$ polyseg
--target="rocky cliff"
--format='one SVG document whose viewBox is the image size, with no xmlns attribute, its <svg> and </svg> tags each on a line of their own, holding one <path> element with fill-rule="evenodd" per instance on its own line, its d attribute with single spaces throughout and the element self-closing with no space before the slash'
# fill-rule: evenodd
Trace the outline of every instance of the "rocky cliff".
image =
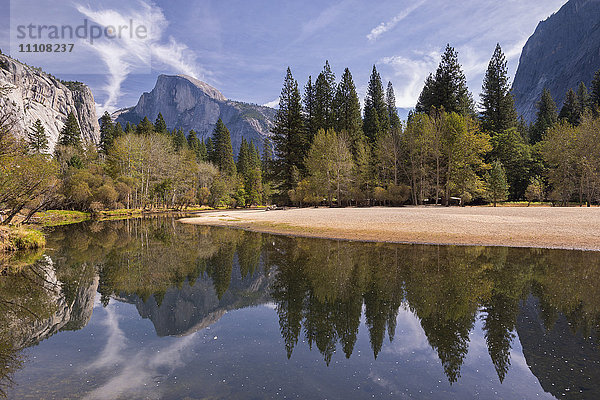
<svg viewBox="0 0 600 400">
<path fill-rule="evenodd" d="M 187 132 L 194 129 L 202 140 L 211 136 L 217 121 L 220 117 L 231 132 L 232 143 L 235 153 L 240 148 L 242 138 L 251 140 L 262 149 L 264 138 L 268 136 L 274 120 L 275 110 L 267 107 L 228 100 L 216 89 L 205 83 L 191 77 L 182 75 L 160 75 L 154 88 L 151 92 L 143 94 L 135 107 L 119 110 L 113 114 L 113 118 L 124 126 L 127 122 L 138 124 L 146 115 L 153 123 L 160 111 L 163 116 L 167 125 L 168 129 L 180 128 Z"/>
<path fill-rule="evenodd" d="M 560 109 L 569 88 L 576 90 L 579 83 L 583 81 L 589 89 L 594 72 L 600 69 L 600 0 L 570 0 L 558 12 L 539 24 L 535 32 L 528 40 L 522 52 L 518 69 L 512 86 L 517 110 L 528 121 L 534 121 L 536 114 L 536 103 L 539 99 L 544 88 L 548 88 Z"/>
<path fill-rule="evenodd" d="M 100 134 L 93 96 L 90 89 L 84 84 L 76 82 L 62 82 L 56 78 L 36 68 L 30 67 L 4 55 L 0 54 L 0 85 L 7 93 L 0 97 L 0 109 L 14 116 L 15 124 L 15 132 L 23 137 L 38 118 L 41 121 L 49 137 L 50 149 L 52 151 L 69 113 L 73 112 L 78 119 L 83 139 L 89 142 L 98 143 Z"/>
</svg>

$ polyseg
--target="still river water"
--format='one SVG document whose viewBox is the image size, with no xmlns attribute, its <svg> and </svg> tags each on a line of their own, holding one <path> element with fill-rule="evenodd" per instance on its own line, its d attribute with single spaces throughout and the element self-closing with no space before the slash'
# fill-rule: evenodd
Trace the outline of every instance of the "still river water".
<svg viewBox="0 0 600 400">
<path fill-rule="evenodd" d="M 0 395 L 12 399 L 391 399 L 600 399 L 600 354 L 598 343 L 600 316 L 600 252 L 504 248 L 377 244 L 277 236 L 224 228 L 190 226 L 178 223 L 173 216 L 80 224 L 56 228 L 50 233 L 44 254 L 27 254 L 8 261 L 23 268 L 18 273 L 0 277 Z"/>
</svg>

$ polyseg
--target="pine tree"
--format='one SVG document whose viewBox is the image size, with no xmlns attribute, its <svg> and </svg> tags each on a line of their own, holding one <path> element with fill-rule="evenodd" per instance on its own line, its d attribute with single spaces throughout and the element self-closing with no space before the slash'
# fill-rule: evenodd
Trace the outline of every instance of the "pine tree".
<svg viewBox="0 0 600 400">
<path fill-rule="evenodd" d="M 106 110 L 100 120 L 100 150 L 105 154 L 107 154 L 114 141 L 114 126 L 110 115 Z"/>
<path fill-rule="evenodd" d="M 45 132 L 45 129 L 41 122 L 38 118 L 28 133 L 28 145 L 30 150 L 35 154 L 45 154 L 49 147 L 49 143 L 48 138 Z"/>
<path fill-rule="evenodd" d="M 242 141 L 240 147 L 238 155 L 237 170 L 240 175 L 246 176 L 250 167 L 250 162 L 251 152 L 250 147 L 246 139 L 242 137 Z"/>
<path fill-rule="evenodd" d="M 466 78 L 458 61 L 458 54 L 453 47 L 448 44 L 437 69 L 435 75 L 430 75 L 425 82 L 425 86 L 419 98 L 419 101 L 416 107 L 417 112 L 425 112 L 429 113 L 433 107 L 439 110 L 443 107 L 446 112 L 455 112 L 464 116 L 474 116 L 475 112 L 472 96 L 468 89 L 467 85 Z"/>
<path fill-rule="evenodd" d="M 386 94 L 386 98 L 385 98 L 388 111 L 389 119 L 391 128 L 400 128 L 401 122 L 397 112 L 395 95 L 392 83 L 388 82 Z"/>
<path fill-rule="evenodd" d="M 595 112 L 600 112 L 600 69 L 595 74 L 591 86 L 590 98 L 592 110 Z"/>
<path fill-rule="evenodd" d="M 196 156 L 197 161 L 202 162 L 208 161 L 207 160 L 206 147 L 204 143 L 200 140 L 194 130 L 190 130 L 187 137 L 188 148 L 193 151 Z"/>
<path fill-rule="evenodd" d="M 565 120 L 574 126 L 579 124 L 580 115 L 578 111 L 578 101 L 577 96 L 573 90 L 569 89 L 566 95 L 565 100 L 558 117 L 561 120 Z"/>
<path fill-rule="evenodd" d="M 364 141 L 364 135 L 362 131 L 362 123 L 360 103 L 354 82 L 351 73 L 346 67 L 336 91 L 336 95 L 334 100 L 335 130 L 340 133 L 344 132 L 347 134 L 353 154 L 356 155 L 356 144 L 360 141 Z"/>
<path fill-rule="evenodd" d="M 328 129 L 333 127 L 334 122 L 333 103 L 336 91 L 335 76 L 331 70 L 329 63 L 326 61 L 323 71 L 319 74 L 315 83 L 314 94 L 315 92 L 315 100 L 314 115 L 315 127 L 317 130 L 322 129 Z"/>
<path fill-rule="evenodd" d="M 548 129 L 555 125 L 558 120 L 557 108 L 550 92 L 548 89 L 544 89 L 541 96 L 540 100 L 536 105 L 538 110 L 536 122 L 533 126 L 530 136 L 531 143 L 534 144 L 540 142 Z"/>
<path fill-rule="evenodd" d="M 577 97 L 577 112 L 580 118 L 586 111 L 586 110 L 590 109 L 590 96 L 587 88 L 584 83 L 585 82 L 580 82 L 576 93 Z"/>
<path fill-rule="evenodd" d="M 279 108 L 276 115 L 274 126 L 272 130 L 273 135 L 272 139 L 275 147 L 276 157 L 274 161 L 276 165 L 274 169 L 275 174 L 274 179 L 282 196 L 285 200 L 289 199 L 288 195 L 288 191 L 296 187 L 297 182 L 296 175 L 300 172 L 304 171 L 304 159 L 309 146 L 303 124 L 301 98 L 296 80 L 294 79 L 290 68 L 288 67 L 280 97 Z"/>
<path fill-rule="evenodd" d="M 154 127 L 153 125 L 146 116 L 145 116 L 141 122 L 137 125 L 136 129 L 136 133 L 139 135 L 148 135 L 154 132 Z"/>
<path fill-rule="evenodd" d="M 182 129 L 177 129 L 174 131 L 173 138 L 173 145 L 176 151 L 178 151 L 186 147 L 187 143 L 187 141 L 184 133 Z"/>
<path fill-rule="evenodd" d="M 124 132 L 121 123 L 118 122 L 114 124 L 113 135 L 112 133 L 113 140 L 118 138 L 124 135 Z"/>
<path fill-rule="evenodd" d="M 432 107 L 436 104 L 435 93 L 435 86 L 436 84 L 435 79 L 432 73 L 430 73 L 425 80 L 424 87 L 421 92 L 417 103 L 415 109 L 416 113 L 423 113 L 430 114 L 432 111 L 431 107 Z"/>
<path fill-rule="evenodd" d="M 270 171 L 273 160 L 272 144 L 270 139 L 267 137 L 265 137 L 263 143 L 263 153 L 261 159 L 261 167 L 263 174 L 263 180 L 266 181 L 269 179 Z"/>
<path fill-rule="evenodd" d="M 61 131 L 58 140 L 58 144 L 65 146 L 81 147 L 81 134 L 79 124 L 73 112 L 69 112 L 65 125 Z"/>
<path fill-rule="evenodd" d="M 130 133 L 134 133 L 136 129 L 135 128 L 130 122 L 127 122 L 126 125 L 125 129 L 125 133 L 130 134 Z"/>
<path fill-rule="evenodd" d="M 208 151 L 205 143 L 204 142 L 199 140 L 199 143 L 197 151 L 196 150 L 197 160 L 200 162 L 208 162 Z"/>
<path fill-rule="evenodd" d="M 390 126 L 389 113 L 385 99 L 383 85 L 379 73 L 374 65 L 369 83 L 365 100 L 363 130 L 366 136 L 371 143 L 375 143 L 378 137 L 384 132 L 388 130 Z"/>
<path fill-rule="evenodd" d="M 214 144 L 211 137 L 210 139 L 210 137 L 205 140 L 205 145 L 207 152 L 208 161 L 214 164 L 216 164 L 216 157 L 214 149 Z"/>
<path fill-rule="evenodd" d="M 486 183 L 487 193 L 489 198 L 493 203 L 494 207 L 497 207 L 497 202 L 506 200 L 508 196 L 509 189 L 508 185 L 505 171 L 503 166 L 501 162 L 495 161 L 492 165 L 492 169 L 488 174 L 486 178 Z"/>
<path fill-rule="evenodd" d="M 161 113 L 159 113 L 156 119 L 154 126 L 155 131 L 158 133 L 167 134 L 168 132 L 166 123 Z"/>
<path fill-rule="evenodd" d="M 499 43 L 496 48 L 488 67 L 483 83 L 481 96 L 482 102 L 482 111 L 481 115 L 482 127 L 485 131 L 492 134 L 501 132 L 516 126 L 517 122 L 517 115 L 514 104 L 514 100 L 510 90 L 510 86 L 508 76 L 507 62 Z"/>
<path fill-rule="evenodd" d="M 303 106 L 304 124 L 306 131 L 307 140 L 311 143 L 318 130 L 317 125 L 315 118 L 316 97 L 315 90 L 315 86 L 313 85 L 311 76 L 309 76 L 308 81 L 304 89 Z"/>
<path fill-rule="evenodd" d="M 229 176 L 236 176 L 236 167 L 233 156 L 233 152 L 230 133 L 229 131 L 220 118 L 219 118 L 215 127 L 212 140 L 214 157 L 216 166 L 221 170 L 221 172 Z"/>
</svg>

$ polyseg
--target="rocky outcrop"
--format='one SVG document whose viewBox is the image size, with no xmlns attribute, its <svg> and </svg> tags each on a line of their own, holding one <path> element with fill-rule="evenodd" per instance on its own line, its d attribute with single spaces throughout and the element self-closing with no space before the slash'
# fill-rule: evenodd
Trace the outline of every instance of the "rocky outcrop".
<svg viewBox="0 0 600 400">
<path fill-rule="evenodd" d="M 160 112 L 163 116 L 169 129 L 179 128 L 187 132 L 193 129 L 202 140 L 212 135 L 216 122 L 220 117 L 231 133 L 232 144 L 236 153 L 240 146 L 242 139 L 251 140 L 262 149 L 264 138 L 269 136 L 275 115 L 275 110 L 268 107 L 228 100 L 215 88 L 205 83 L 191 77 L 183 75 L 160 75 L 154 88 L 151 92 L 143 94 L 135 107 L 119 110 L 113 114 L 113 118 L 124 126 L 128 122 L 137 125 L 146 115 L 153 123 Z"/>
<path fill-rule="evenodd" d="M 89 142 L 98 143 L 100 134 L 94 99 L 91 90 L 84 84 L 77 82 L 63 82 L 39 69 L 28 66 L 4 55 L 0 54 L 0 87 L 4 93 L 0 96 L 0 107 L 2 111 L 13 115 L 15 124 L 14 130 L 18 135 L 25 136 L 32 125 L 39 119 L 45 128 L 49 138 L 50 150 L 52 151 L 69 113 L 73 112 L 78 119 L 83 139 Z"/>
<path fill-rule="evenodd" d="M 544 88 L 548 88 L 560 109 L 569 88 L 576 90 L 581 81 L 589 88 L 594 72 L 600 69 L 600 0 L 570 0 L 558 12 L 539 24 L 535 32 L 529 39 L 523 49 L 513 85 L 513 92 L 518 113 L 524 116 L 526 120 L 532 122 L 536 115 L 536 105 Z"/>
</svg>

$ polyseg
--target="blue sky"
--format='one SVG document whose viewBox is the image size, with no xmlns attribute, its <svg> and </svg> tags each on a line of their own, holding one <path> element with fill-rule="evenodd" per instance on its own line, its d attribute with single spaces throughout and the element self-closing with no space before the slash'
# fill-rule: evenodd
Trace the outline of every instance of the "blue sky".
<svg viewBox="0 0 600 400">
<path fill-rule="evenodd" d="M 421 0 L 372 1 L 350 0 L 333 1 L 199 0 L 144 1 L 86 0 L 61 1 L 35 0 L 0 0 L 0 48 L 14 57 L 42 68 L 60 78 L 79 80 L 91 86 L 100 111 L 134 105 L 142 92 L 151 90 L 159 74 L 187 73 L 205 81 L 221 90 L 227 98 L 261 104 L 273 103 L 279 95 L 286 67 L 289 66 L 302 87 L 310 75 L 317 76 L 327 58 L 339 79 L 345 67 L 350 68 L 362 99 L 372 66 L 376 65 L 385 81 L 392 81 L 395 88 L 398 107 L 413 107 L 426 75 L 435 69 L 447 42 L 456 47 L 470 86 L 477 100 L 486 66 L 497 42 L 501 44 L 509 60 L 509 73 L 514 76 L 522 47 L 539 22 L 558 10 L 566 0 L 467 0 L 463 1 Z M 33 39 L 17 39 L 17 26 L 32 23 L 37 25 L 79 25 L 85 19 L 104 27 L 132 20 L 147 27 L 149 32 L 144 39 L 113 41 L 101 39 L 91 45 L 74 41 L 76 50 L 71 54 L 27 54 L 18 52 L 18 44 L 35 43 Z"/>
</svg>

